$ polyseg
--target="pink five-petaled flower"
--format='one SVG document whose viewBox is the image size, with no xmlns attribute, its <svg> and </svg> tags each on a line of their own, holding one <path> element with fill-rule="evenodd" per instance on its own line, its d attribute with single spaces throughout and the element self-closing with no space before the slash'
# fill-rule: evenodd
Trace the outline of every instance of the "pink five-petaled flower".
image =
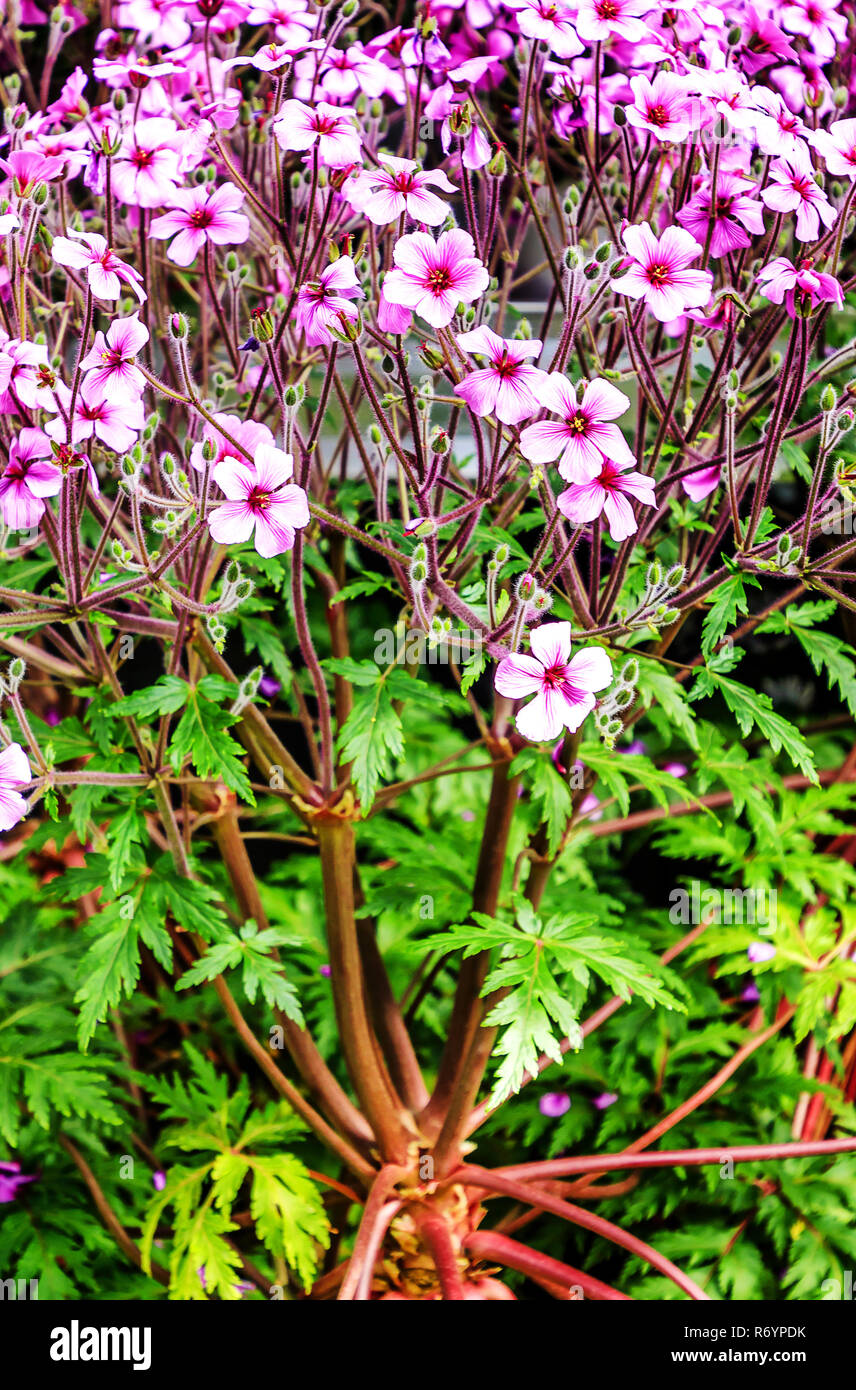
<svg viewBox="0 0 856 1390">
<path fill-rule="evenodd" d="M 856 178 L 856 119 L 833 121 L 828 130 L 817 130 L 811 133 L 810 138 L 813 145 L 824 158 L 828 172 L 837 177 Z"/>
<path fill-rule="evenodd" d="M 313 347 L 333 342 L 333 337 L 330 328 L 341 328 L 341 315 L 352 323 L 358 320 L 358 310 L 351 300 L 364 297 L 358 281 L 353 260 L 348 256 L 341 256 L 322 271 L 317 281 L 304 284 L 300 288 L 292 316 L 298 328 L 303 331 L 308 346 Z"/>
<path fill-rule="evenodd" d="M 776 186 L 766 188 L 761 195 L 765 204 L 776 212 L 796 212 L 796 237 L 803 242 L 814 241 L 818 237 L 821 220 L 826 227 L 830 227 L 837 217 L 836 211 L 814 179 L 810 162 L 806 159 L 795 162 L 780 160 L 775 161 L 770 169 L 770 177 Z"/>
<path fill-rule="evenodd" d="M 458 343 L 466 352 L 487 357 L 489 366 L 467 374 L 455 387 L 455 393 L 466 401 L 477 416 L 493 414 L 501 423 L 514 424 L 535 414 L 541 407 L 540 391 L 547 378 L 547 374 L 526 362 L 527 358 L 539 355 L 542 349 L 541 340 L 505 340 L 485 326 L 458 336 Z"/>
<path fill-rule="evenodd" d="M 582 484 L 573 484 L 558 496 L 557 505 L 564 516 L 575 525 L 584 525 L 604 513 L 606 517 L 610 535 L 614 541 L 622 541 L 635 533 L 638 529 L 632 506 L 628 498 L 636 498 L 642 505 L 651 506 L 655 505 L 654 480 L 636 470 L 627 472 L 627 463 L 622 467 L 611 460 L 604 459 L 601 471 L 597 478 Z"/>
<path fill-rule="evenodd" d="M 293 471 L 292 458 L 272 445 L 260 444 L 252 462 L 240 461 L 233 457 L 225 457 L 213 468 L 213 477 L 228 500 L 215 508 L 208 518 L 210 534 L 217 543 L 230 544 L 247 541 L 255 530 L 254 545 L 259 554 L 267 558 L 280 554 L 292 548 L 296 530 L 308 525 L 310 517 L 305 490 L 290 481 Z"/>
<path fill-rule="evenodd" d="M 829 302 L 840 308 L 844 307 L 843 289 L 838 280 L 831 275 L 813 269 L 811 261 L 805 258 L 796 266 L 784 257 L 777 257 L 758 272 L 758 284 L 762 294 L 773 303 L 780 304 L 785 303 L 787 312 L 792 319 L 796 316 L 796 302 L 798 297 L 801 311 L 810 311 L 819 304 Z"/>
<path fill-rule="evenodd" d="M 429 188 L 433 186 L 448 194 L 458 191 L 441 170 L 421 171 L 413 160 L 380 155 L 380 168 L 359 172 L 354 179 L 345 184 L 343 192 L 349 203 L 376 225 L 386 225 L 406 213 L 413 221 L 436 227 L 445 221 L 449 206 Z"/>
<path fill-rule="evenodd" d="M 86 269 L 89 288 L 96 297 L 105 300 L 116 300 L 120 297 L 122 283 L 127 284 L 140 302 L 144 302 L 147 296 L 142 286 L 142 278 L 136 270 L 120 261 L 103 236 L 69 229 L 71 237 L 76 237 L 76 242 L 61 236 L 54 238 L 51 249 L 53 258 L 58 264 L 75 269 Z"/>
<path fill-rule="evenodd" d="M 182 181 L 179 165 L 178 129 L 173 121 L 165 117 L 152 117 L 138 121 L 124 136 L 120 150 L 114 161 L 112 172 L 113 188 L 117 199 L 132 206 L 152 208 L 168 204 Z"/>
<path fill-rule="evenodd" d="M 518 25 L 522 34 L 529 38 L 537 39 L 546 43 L 555 55 L 562 58 L 572 58 L 585 51 L 575 29 L 576 7 L 572 8 L 555 0 L 509 0 L 509 8 L 516 10 Z"/>
<path fill-rule="evenodd" d="M 18 788 L 25 786 L 33 779 L 27 757 L 19 743 L 12 743 L 0 753 L 0 831 L 8 831 L 27 814 L 27 803 Z"/>
<path fill-rule="evenodd" d="M 715 258 L 720 258 L 730 252 L 750 245 L 752 235 L 762 235 L 764 231 L 763 210 L 761 203 L 749 194 L 756 186 L 741 175 L 720 170 L 716 182 L 716 199 L 713 207 L 712 187 L 710 183 L 698 190 L 677 214 L 678 221 L 699 241 L 704 242 L 712 219 L 713 223 L 709 253 Z"/>
<path fill-rule="evenodd" d="M 596 703 L 594 693 L 608 686 L 612 679 L 612 665 L 605 651 L 599 647 L 586 648 L 571 659 L 571 625 L 568 621 L 545 624 L 530 633 L 531 655 L 517 654 L 500 661 L 495 677 L 495 689 L 510 699 L 535 696 L 516 716 L 516 726 L 521 735 L 534 742 L 556 739 L 563 727 L 572 732 L 579 728 Z"/>
<path fill-rule="evenodd" d="M 521 433 L 520 450 L 531 463 L 549 463 L 559 458 L 558 469 L 562 477 L 571 482 L 586 483 L 600 474 L 606 456 L 625 467 L 633 466 L 635 459 L 618 426 L 612 423 L 630 407 L 630 399 L 609 382 L 599 379 L 584 384 L 579 400 L 575 389 L 562 374 L 550 373 L 539 387 L 540 404 L 561 417 L 560 421 L 542 421 L 529 426 Z"/>
<path fill-rule="evenodd" d="M 246 215 L 238 211 L 244 200 L 244 194 L 232 183 L 226 181 L 213 190 L 210 185 L 175 190 L 171 196 L 172 207 L 165 213 L 153 220 L 150 227 L 150 235 L 157 239 L 165 239 L 177 233 L 167 252 L 168 259 L 181 266 L 190 265 L 208 240 L 215 245 L 233 245 L 245 242 L 249 236 L 250 224 Z"/>
<path fill-rule="evenodd" d="M 616 36 L 630 42 L 635 42 L 644 37 L 649 28 L 640 18 L 651 10 L 650 0 L 580 0 L 575 25 L 580 38 L 588 42 L 603 41 Z"/>
<path fill-rule="evenodd" d="M 44 498 L 57 495 L 62 485 L 62 473 L 46 460 L 51 457 L 50 441 L 41 430 L 25 427 L 12 441 L 7 465 L 0 479 L 0 514 L 6 526 L 14 530 L 27 530 L 38 524 L 46 508 Z"/>
<path fill-rule="evenodd" d="M 86 380 L 94 383 L 103 392 L 107 391 L 124 400 L 140 398 L 147 382 L 136 364 L 136 356 L 149 339 L 149 333 L 136 313 L 128 318 L 114 320 L 105 336 L 101 331 L 97 332 L 92 346 L 81 362 L 82 370 L 88 373 Z"/>
<path fill-rule="evenodd" d="M 340 168 L 361 162 L 360 136 L 352 120 L 352 111 L 335 107 L 323 101 L 318 102 L 314 109 L 295 99 L 290 99 L 284 102 L 273 126 L 275 136 L 281 148 L 286 151 L 305 151 L 316 150 L 319 164 L 334 168 Z"/>
<path fill-rule="evenodd" d="M 458 229 L 442 233 L 436 241 L 428 233 L 418 232 L 402 237 L 396 244 L 393 251 L 394 267 L 387 275 L 383 285 L 384 296 L 388 303 L 400 305 L 413 310 L 435 328 L 446 327 L 451 321 L 459 303 L 471 303 L 484 293 L 489 283 L 489 273 L 480 260 L 476 258 L 473 238 L 467 233 Z"/>
<path fill-rule="evenodd" d="M 144 409 L 141 399 L 118 395 L 99 384 L 90 375 L 83 380 L 76 398 L 72 424 L 71 441 L 75 445 L 94 436 L 107 448 L 123 454 L 132 447 L 145 423 Z M 46 433 L 59 444 L 65 442 L 67 434 L 66 420 L 58 416 L 46 425 Z M 60 393 L 66 413 L 70 402 L 70 392 L 64 387 Z"/>
<path fill-rule="evenodd" d="M 634 298 L 643 298 L 655 318 L 665 323 L 680 317 L 687 309 L 705 306 L 710 296 L 713 278 L 710 272 L 689 269 L 691 262 L 702 254 L 702 246 L 686 231 L 677 227 L 668 227 L 658 239 L 647 223 L 624 228 L 623 243 L 633 261 L 622 276 L 612 282 L 614 292 Z"/>
<path fill-rule="evenodd" d="M 204 428 L 202 440 L 193 444 L 189 460 L 194 470 L 203 471 L 210 464 L 215 464 L 227 457 L 233 457 L 242 450 L 250 457 L 254 457 L 259 446 L 263 444 L 274 446 L 274 436 L 267 425 L 250 420 L 244 421 L 240 416 L 217 412 L 213 417 L 214 424 L 207 422 Z"/>
<path fill-rule="evenodd" d="M 693 124 L 692 106 L 686 80 L 673 73 L 661 71 L 654 76 L 653 82 L 640 73 L 629 80 L 634 97 L 634 103 L 624 108 L 628 122 L 637 129 L 653 134 L 659 141 L 678 143 L 685 140 Z"/>
</svg>

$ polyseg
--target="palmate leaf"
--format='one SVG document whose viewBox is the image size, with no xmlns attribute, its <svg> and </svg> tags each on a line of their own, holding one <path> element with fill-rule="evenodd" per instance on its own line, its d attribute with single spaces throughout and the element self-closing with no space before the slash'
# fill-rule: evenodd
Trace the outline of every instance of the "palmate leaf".
<svg viewBox="0 0 856 1390">
<path fill-rule="evenodd" d="M 580 745 L 579 756 L 584 764 L 593 770 L 610 793 L 615 797 L 622 815 L 627 815 L 630 805 L 630 790 L 633 784 L 638 784 L 653 795 L 658 804 L 665 809 L 669 804 L 669 792 L 683 802 L 691 802 L 697 799 L 684 782 L 656 766 L 647 756 L 636 754 L 624 754 L 618 756 L 603 747 L 600 743 L 587 742 Z"/>
<path fill-rule="evenodd" d="M 330 1241 L 330 1227 L 318 1190 L 304 1165 L 290 1153 L 266 1156 L 253 1155 L 249 1160 L 252 1176 L 250 1211 L 256 1226 L 256 1233 L 271 1255 L 283 1259 L 306 1290 L 310 1288 L 317 1272 L 319 1247 L 326 1250 Z"/>
<path fill-rule="evenodd" d="M 81 961 L 80 972 L 81 984 L 75 996 L 75 1002 L 80 1005 L 78 1020 L 78 1039 L 81 1050 L 85 1051 L 99 1023 L 123 996 L 130 997 L 138 981 L 140 968 L 139 935 L 133 914 L 133 902 L 121 899 L 107 905 L 93 921 L 97 934 Z"/>
<path fill-rule="evenodd" d="M 746 593 L 747 583 L 760 588 L 760 582 L 757 577 L 747 572 L 736 572 L 729 575 L 717 588 L 714 600 L 707 612 L 702 626 L 702 654 L 707 658 L 725 634 L 728 628 L 736 624 L 738 615 L 748 613 L 748 599 Z"/>
<path fill-rule="evenodd" d="M 322 663 L 332 674 L 342 676 L 357 687 L 352 710 L 339 732 L 336 747 L 344 762 L 352 764 L 352 776 L 364 814 L 369 810 L 381 783 L 391 775 L 393 763 L 405 751 L 401 718 L 393 702 L 412 700 L 429 707 L 462 706 L 461 696 L 409 675 L 405 671 L 394 666 L 382 671 L 374 661 L 358 661 L 351 658 L 330 658 Z"/>
<path fill-rule="evenodd" d="M 236 717 L 207 698 L 203 692 L 204 681 L 194 690 L 190 691 L 184 711 L 169 744 L 167 755 L 174 772 L 178 774 L 187 759 L 199 777 L 216 777 L 243 799 L 254 805 L 255 799 L 245 767 L 240 760 L 244 750 L 227 731 L 236 721 Z"/>
<path fill-rule="evenodd" d="M 214 979 L 226 970 L 241 966 L 243 987 L 250 1003 L 255 1003 L 259 992 L 272 1009 L 280 1009 L 288 1018 L 303 1026 L 303 1016 L 294 986 L 286 979 L 281 967 L 269 954 L 276 946 L 297 944 L 294 937 L 276 928 L 270 928 L 260 931 L 254 921 L 248 919 L 238 933 L 215 943 L 185 971 L 176 987 L 180 990 Z"/>
<path fill-rule="evenodd" d="M 816 674 L 826 671 L 830 688 L 836 686 L 850 711 L 856 716 L 856 653 L 850 645 L 831 634 L 817 628 L 816 624 L 828 620 L 837 609 L 835 600 L 790 605 L 785 611 L 771 614 L 756 630 L 760 633 L 770 632 L 788 634 L 796 638 L 808 657 Z"/>
<path fill-rule="evenodd" d="M 615 933 L 599 929 L 594 914 L 558 914 L 542 922 L 525 899 L 517 899 L 515 923 L 475 913 L 472 920 L 431 935 L 424 944 L 447 951 L 461 948 L 466 956 L 498 948 L 498 959 L 488 974 L 482 992 L 483 996 L 500 995 L 484 1023 L 500 1030 L 494 1052 L 501 1060 L 490 1102 L 493 1107 L 520 1086 L 525 1072 L 532 1070 L 542 1052 L 560 1061 L 560 1039 L 569 1037 L 573 1046 L 579 1045 L 578 1013 L 595 974 L 624 1001 L 635 995 L 651 1006 L 659 1004 L 685 1013 L 686 1005 L 674 990 L 682 988 L 676 978 L 651 955 Z"/>
<path fill-rule="evenodd" d="M 719 693 L 735 717 L 742 734 L 747 735 L 755 725 L 769 741 L 773 752 L 784 751 L 796 767 L 816 786 L 818 779 L 811 748 L 795 726 L 774 711 L 770 697 L 707 667 L 699 669 L 689 697 L 693 701 Z"/>
<path fill-rule="evenodd" d="M 550 757 L 537 748 L 529 747 L 522 750 L 513 761 L 509 769 L 510 775 L 523 774 L 531 800 L 538 807 L 540 818 L 547 831 L 547 853 L 552 856 L 558 849 L 568 824 L 572 809 L 572 793 L 568 784 L 558 771 Z"/>
</svg>

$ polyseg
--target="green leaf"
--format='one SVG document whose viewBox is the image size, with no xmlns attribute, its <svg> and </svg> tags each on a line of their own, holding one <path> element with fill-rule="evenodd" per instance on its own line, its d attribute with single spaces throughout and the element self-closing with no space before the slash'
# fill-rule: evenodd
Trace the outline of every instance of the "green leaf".
<svg viewBox="0 0 856 1390">
<path fill-rule="evenodd" d="M 757 577 L 748 573 L 736 572 L 728 576 L 717 588 L 714 600 L 705 617 L 702 629 L 702 652 L 706 659 L 723 637 L 729 627 L 736 625 L 738 614 L 748 614 L 748 600 L 746 594 L 746 587 L 750 582 L 755 588 L 760 587 Z"/>
<path fill-rule="evenodd" d="M 693 701 L 719 693 L 735 717 L 742 734 L 747 735 L 755 725 L 768 740 L 774 753 L 784 750 L 794 765 L 816 786 L 818 782 L 812 750 L 797 728 L 774 711 L 770 697 L 716 672 L 707 667 L 699 669 L 689 697 Z"/>
<path fill-rule="evenodd" d="M 508 772 L 512 775 L 523 773 L 530 797 L 546 827 L 548 841 L 547 852 L 551 856 L 556 853 L 566 830 L 572 809 L 572 795 L 569 785 L 559 773 L 550 757 L 536 748 L 526 748 L 513 761 Z"/>
<path fill-rule="evenodd" d="M 162 675 L 153 686 L 123 697 L 113 704 L 112 709 L 121 714 L 148 719 L 158 715 L 164 715 L 174 713 L 185 705 L 191 688 L 186 681 L 179 677 L 171 675 Z"/>
<path fill-rule="evenodd" d="M 216 777 L 243 799 L 254 805 L 255 799 L 246 770 L 240 759 L 244 751 L 227 731 L 236 721 L 236 716 L 224 711 L 206 697 L 202 684 L 197 689 L 189 692 L 186 708 L 174 732 L 166 755 L 177 776 L 188 759 L 197 775 L 204 778 Z"/>
</svg>

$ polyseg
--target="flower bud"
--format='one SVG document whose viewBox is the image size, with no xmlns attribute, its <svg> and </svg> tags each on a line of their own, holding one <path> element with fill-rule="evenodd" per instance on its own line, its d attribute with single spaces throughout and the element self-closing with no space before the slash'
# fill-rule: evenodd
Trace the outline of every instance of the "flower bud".
<svg viewBox="0 0 856 1390">
<path fill-rule="evenodd" d="M 182 341 L 186 340 L 189 334 L 189 324 L 187 319 L 182 313 L 173 313 L 168 320 L 168 328 L 171 338 L 175 341 Z"/>
</svg>

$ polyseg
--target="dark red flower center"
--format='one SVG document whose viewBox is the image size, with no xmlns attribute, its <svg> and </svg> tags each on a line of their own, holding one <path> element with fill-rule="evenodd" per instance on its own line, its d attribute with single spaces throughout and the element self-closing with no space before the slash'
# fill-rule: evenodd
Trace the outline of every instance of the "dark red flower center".
<svg viewBox="0 0 856 1390">
<path fill-rule="evenodd" d="M 669 114 L 665 106 L 661 103 L 648 107 L 647 118 L 650 123 L 658 127 L 665 127 L 669 122 Z"/>
<path fill-rule="evenodd" d="M 657 286 L 661 286 L 669 282 L 670 278 L 670 270 L 668 266 L 662 263 L 656 263 L 649 266 L 647 270 L 647 277 L 651 283 Z"/>
<path fill-rule="evenodd" d="M 263 513 L 270 507 L 271 501 L 271 492 L 265 491 L 256 485 L 249 494 L 247 500 L 250 509 L 255 513 Z"/>
<path fill-rule="evenodd" d="M 211 212 L 206 208 L 198 208 L 190 213 L 189 220 L 191 226 L 197 229 L 203 229 L 211 225 L 213 218 Z"/>
<path fill-rule="evenodd" d="M 589 422 L 584 414 L 578 410 L 570 419 L 568 423 L 571 430 L 574 434 L 582 436 L 586 434 L 588 430 Z"/>
<path fill-rule="evenodd" d="M 449 290 L 452 286 L 453 280 L 450 269 L 445 266 L 438 266 L 429 270 L 425 281 L 426 287 L 435 294 L 439 294 Z"/>
<path fill-rule="evenodd" d="M 544 669 L 543 684 L 548 690 L 560 690 L 567 684 L 566 671 L 566 667 L 562 664 Z"/>
</svg>

